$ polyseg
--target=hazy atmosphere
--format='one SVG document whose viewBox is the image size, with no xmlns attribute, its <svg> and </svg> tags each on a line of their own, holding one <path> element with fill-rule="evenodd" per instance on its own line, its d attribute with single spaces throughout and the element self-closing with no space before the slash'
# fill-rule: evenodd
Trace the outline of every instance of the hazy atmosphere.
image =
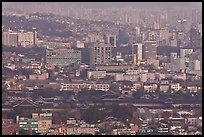
<svg viewBox="0 0 204 137">
<path fill-rule="evenodd" d="M 202 10 L 202 2 L 196 2 L 74 2 L 3 2 L 2 17 L 2 130 L 2 135 L 202 135 Z"/>
</svg>

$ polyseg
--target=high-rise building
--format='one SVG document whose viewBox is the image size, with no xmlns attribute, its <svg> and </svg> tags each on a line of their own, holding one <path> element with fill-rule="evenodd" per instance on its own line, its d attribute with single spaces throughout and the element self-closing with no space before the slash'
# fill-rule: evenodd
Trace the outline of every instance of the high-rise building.
<svg viewBox="0 0 204 137">
<path fill-rule="evenodd" d="M 111 46 L 112 48 L 111 44 L 99 43 L 95 43 L 94 45 L 90 47 L 90 65 L 108 64 L 111 63 Z"/>
<path fill-rule="evenodd" d="M 22 32 L 18 33 L 18 45 L 23 46 L 23 47 L 35 45 L 37 41 L 37 33 L 35 32 L 24 32 L 20 31 Z"/>
<path fill-rule="evenodd" d="M 157 59 L 157 46 L 156 41 L 144 41 L 143 52 L 143 59 Z"/>
<path fill-rule="evenodd" d="M 17 32 L 7 31 L 9 32 L 3 32 L 2 35 L 2 44 L 3 44 L 7 46 L 17 46 L 18 44 L 18 36 Z"/>
<path fill-rule="evenodd" d="M 180 57 L 183 58 L 184 58 L 186 66 L 190 65 L 189 64 L 189 56 L 193 53 L 193 49 L 186 48 L 182 48 L 181 50 L 180 48 Z"/>
<path fill-rule="evenodd" d="M 60 49 L 46 50 L 46 63 L 48 64 L 52 64 L 61 66 L 65 66 L 70 65 L 76 63 L 81 63 L 81 51 L 70 49 L 62 48 Z"/>
<path fill-rule="evenodd" d="M 143 47 L 142 43 L 136 43 L 132 45 L 132 50 L 133 64 L 140 64 L 140 62 L 142 59 L 142 45 Z"/>
<path fill-rule="evenodd" d="M 6 32 L 3 32 L 2 35 L 2 44 L 9 46 L 17 46 L 19 45 L 25 47 L 31 45 L 36 45 L 37 43 L 37 33 L 36 31 L 32 32 L 22 32 L 24 31 L 18 32 L 14 32 L 10 30 Z"/>
<path fill-rule="evenodd" d="M 119 31 L 118 38 L 118 42 L 117 42 L 119 45 L 124 44 L 128 44 L 129 42 L 129 36 L 125 30 L 124 29 L 120 29 Z"/>
<path fill-rule="evenodd" d="M 112 47 L 116 47 L 116 35 L 106 35 L 105 34 L 104 39 L 105 44 L 111 44 Z"/>
<path fill-rule="evenodd" d="M 135 27 L 136 36 L 140 36 L 140 27 L 138 26 Z"/>
<path fill-rule="evenodd" d="M 202 41 L 201 43 L 202 38 L 200 32 L 197 30 L 193 28 L 191 28 L 190 33 L 190 46 L 193 47 L 201 47 L 202 45 Z"/>
</svg>

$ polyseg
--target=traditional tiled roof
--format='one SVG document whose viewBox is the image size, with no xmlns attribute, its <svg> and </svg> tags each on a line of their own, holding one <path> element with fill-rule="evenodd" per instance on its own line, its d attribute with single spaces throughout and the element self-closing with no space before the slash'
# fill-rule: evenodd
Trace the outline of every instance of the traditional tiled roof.
<svg viewBox="0 0 204 137">
<path fill-rule="evenodd" d="M 26 107 L 31 106 L 38 107 L 38 104 L 34 102 L 33 101 L 26 98 L 24 100 L 17 104 L 13 106 L 14 108 L 17 107 L 21 106 L 22 107 Z"/>
</svg>

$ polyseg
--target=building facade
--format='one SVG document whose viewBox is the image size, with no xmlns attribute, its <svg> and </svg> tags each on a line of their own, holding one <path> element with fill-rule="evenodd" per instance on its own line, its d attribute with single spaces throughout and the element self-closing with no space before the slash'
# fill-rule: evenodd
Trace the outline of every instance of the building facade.
<svg viewBox="0 0 204 137">
<path fill-rule="evenodd" d="M 94 45 L 90 47 L 90 65 L 95 65 L 110 64 L 111 62 L 111 46 L 112 48 L 111 44 L 99 43 L 98 43 L 94 44 Z"/>
<path fill-rule="evenodd" d="M 135 43 L 137 44 L 133 44 L 132 47 L 132 51 L 133 63 L 134 65 L 139 64 L 140 64 L 140 62 L 142 59 L 142 47 L 143 47 L 142 43 Z"/>
<path fill-rule="evenodd" d="M 66 66 L 76 63 L 81 63 L 81 51 L 70 49 L 62 48 L 60 49 L 46 50 L 46 63 L 49 64 L 53 64 L 59 66 Z"/>
<path fill-rule="evenodd" d="M 144 41 L 143 52 L 143 59 L 157 59 L 157 46 L 156 41 Z"/>
</svg>

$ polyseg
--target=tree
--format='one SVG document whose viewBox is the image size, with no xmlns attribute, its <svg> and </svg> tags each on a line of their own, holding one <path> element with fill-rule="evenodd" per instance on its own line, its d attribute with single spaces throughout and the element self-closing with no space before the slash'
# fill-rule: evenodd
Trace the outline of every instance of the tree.
<svg viewBox="0 0 204 137">
<path fill-rule="evenodd" d="M 129 106 L 130 107 L 124 106 L 119 106 L 118 104 L 114 104 L 112 107 L 112 113 L 111 111 L 112 116 L 117 118 L 123 122 L 126 123 L 128 122 L 126 121 L 127 119 L 130 120 L 132 119 L 132 114 L 133 112 L 131 107 Z"/>
<path fill-rule="evenodd" d="M 171 116 L 171 113 L 167 111 L 166 111 L 162 113 L 161 116 L 162 118 L 167 119 Z"/>
<path fill-rule="evenodd" d="M 88 123 L 97 123 L 98 120 L 102 121 L 105 117 L 104 113 L 105 115 L 105 112 L 101 110 L 99 110 L 96 106 L 92 106 L 90 107 L 83 113 L 82 114 L 82 119 L 83 119 Z"/>
<path fill-rule="evenodd" d="M 2 93 L 2 103 L 4 103 L 7 99 L 8 95 L 7 91 L 3 90 Z"/>
<path fill-rule="evenodd" d="M 133 97 L 137 99 L 141 99 L 139 98 L 141 97 L 145 94 L 144 93 L 143 87 L 140 87 L 140 88 L 136 90 L 137 91 L 133 93 Z"/>
</svg>

